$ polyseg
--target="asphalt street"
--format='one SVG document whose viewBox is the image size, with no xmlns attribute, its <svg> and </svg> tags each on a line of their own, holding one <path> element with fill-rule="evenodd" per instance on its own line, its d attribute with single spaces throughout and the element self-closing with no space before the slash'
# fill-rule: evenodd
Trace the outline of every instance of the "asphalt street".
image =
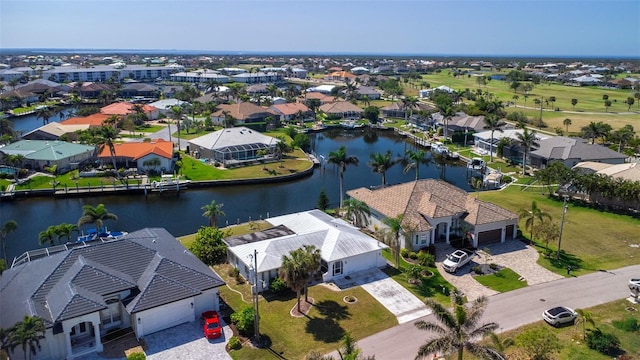
<svg viewBox="0 0 640 360">
<path fill-rule="evenodd" d="M 497 322 L 500 326 L 500 331 L 507 331 L 523 325 L 541 320 L 541 315 L 544 310 L 553 306 L 562 305 L 574 308 L 586 308 L 628 297 L 630 293 L 628 286 L 629 278 L 640 277 L 640 264 L 612 271 L 598 272 L 578 277 L 567 278 L 536 285 L 505 293 L 495 295 L 490 297 L 482 322 Z M 358 345 L 362 350 L 362 354 L 366 356 L 375 355 L 376 360 L 391 360 L 414 359 L 420 345 L 430 337 L 429 333 L 416 329 L 412 321 L 405 324 L 399 325 L 358 341 Z M 435 316 L 429 315 L 418 320 L 435 321 Z"/>
</svg>

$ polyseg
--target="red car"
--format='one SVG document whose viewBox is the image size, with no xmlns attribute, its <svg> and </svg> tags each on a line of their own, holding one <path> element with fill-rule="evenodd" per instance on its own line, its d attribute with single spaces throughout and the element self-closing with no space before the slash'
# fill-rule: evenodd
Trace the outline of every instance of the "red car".
<svg viewBox="0 0 640 360">
<path fill-rule="evenodd" d="M 215 311 L 206 311 L 201 314 L 201 318 L 203 325 L 203 329 L 205 337 L 209 339 L 217 338 L 222 335 L 222 328 L 219 319 L 218 313 Z"/>
</svg>

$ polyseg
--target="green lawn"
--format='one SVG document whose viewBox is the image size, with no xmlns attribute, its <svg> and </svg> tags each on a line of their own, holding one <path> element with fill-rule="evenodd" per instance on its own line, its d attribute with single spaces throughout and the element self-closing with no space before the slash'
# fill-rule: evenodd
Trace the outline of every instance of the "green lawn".
<svg viewBox="0 0 640 360">
<path fill-rule="evenodd" d="M 85 178 L 71 179 L 71 173 L 67 173 L 56 177 L 57 184 L 56 189 L 64 189 L 65 185 L 69 188 L 76 188 L 76 186 L 82 188 L 86 187 L 97 188 L 105 188 L 122 185 L 123 183 L 111 177 L 89 177 Z M 44 176 L 36 176 L 19 185 L 16 186 L 15 190 L 25 190 L 48 189 L 53 188 L 53 177 L 42 175 Z M 137 186 L 141 183 L 141 179 L 129 179 L 128 182 L 130 186 Z"/>
<path fill-rule="evenodd" d="M 261 297 L 260 302 L 260 333 L 270 340 L 271 344 L 268 349 L 257 350 L 246 346 L 239 350 L 230 352 L 233 359 L 266 359 L 273 358 L 302 359 L 309 351 L 315 350 L 325 354 L 339 348 L 340 339 L 345 332 L 349 332 L 357 339 L 365 337 L 397 325 L 396 318 L 362 288 L 358 287 L 343 291 L 335 291 L 323 285 L 309 287 L 309 296 L 315 300 L 315 305 L 309 312 L 307 317 L 297 318 L 292 317 L 289 312 L 296 304 L 295 295 L 290 293 L 268 301 Z M 248 284 L 236 285 L 223 268 L 216 267 L 218 274 L 237 291 L 241 292 L 246 301 L 242 300 L 240 294 L 225 287 L 220 288 L 221 297 L 235 311 L 251 305 Z M 343 301 L 344 296 L 353 296 L 357 298 L 357 303 L 348 304 Z"/>
<path fill-rule="evenodd" d="M 484 286 L 488 287 L 493 290 L 500 292 L 506 292 L 524 287 L 528 286 L 527 285 L 526 281 L 519 281 L 520 275 L 508 268 L 504 268 L 493 274 L 487 275 L 474 276 L 474 279 Z"/>
</svg>

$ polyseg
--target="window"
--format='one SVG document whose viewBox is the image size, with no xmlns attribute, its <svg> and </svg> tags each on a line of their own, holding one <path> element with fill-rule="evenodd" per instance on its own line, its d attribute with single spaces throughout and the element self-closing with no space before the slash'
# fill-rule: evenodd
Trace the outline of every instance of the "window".
<svg viewBox="0 0 640 360">
<path fill-rule="evenodd" d="M 419 241 L 419 236 L 417 233 L 415 236 L 415 244 L 418 245 Z"/>
<path fill-rule="evenodd" d="M 336 275 L 342 274 L 343 268 L 343 266 L 342 261 L 338 261 L 333 264 L 333 273 L 334 277 Z"/>
</svg>

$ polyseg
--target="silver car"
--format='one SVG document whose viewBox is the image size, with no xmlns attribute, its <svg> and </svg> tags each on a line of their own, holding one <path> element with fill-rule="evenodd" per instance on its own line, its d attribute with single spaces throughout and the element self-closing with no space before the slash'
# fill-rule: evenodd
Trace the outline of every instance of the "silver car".
<svg viewBox="0 0 640 360">
<path fill-rule="evenodd" d="M 544 320 L 548 323 L 553 326 L 559 326 L 564 324 L 573 323 L 576 319 L 578 315 L 573 309 L 566 307 L 562 306 L 558 306 L 547 310 L 543 312 L 542 316 Z"/>
</svg>

